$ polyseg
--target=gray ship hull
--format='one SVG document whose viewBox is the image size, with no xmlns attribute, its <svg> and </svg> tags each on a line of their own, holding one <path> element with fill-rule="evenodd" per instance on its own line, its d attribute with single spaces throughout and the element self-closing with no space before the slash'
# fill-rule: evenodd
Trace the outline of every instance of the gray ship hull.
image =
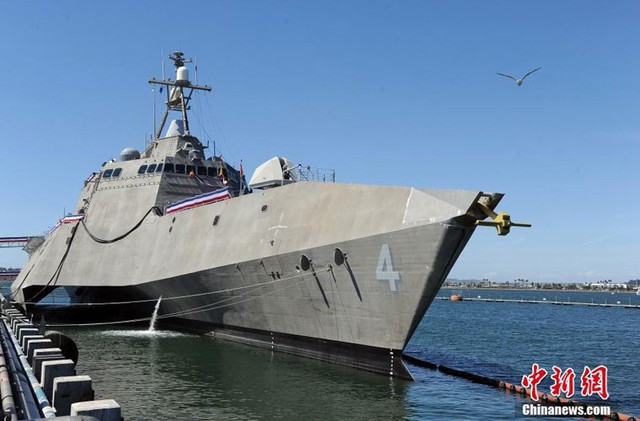
<svg viewBox="0 0 640 421">
<path fill-rule="evenodd" d="M 483 192 L 428 190 L 410 188 L 300 182 L 181 212 L 177 215 L 149 216 L 135 233 L 117 243 L 105 245 L 94 242 L 80 224 L 59 227 L 30 260 L 13 286 L 17 301 L 27 305 L 55 287 L 69 288 L 76 303 L 92 303 L 77 309 L 108 317 L 113 321 L 148 317 L 157 299 L 162 296 L 159 321 L 181 329 L 194 330 L 220 337 L 400 377 L 411 377 L 401 362 L 401 353 L 476 227 L 470 214 Z M 95 234 L 107 224 L 87 216 L 86 225 Z M 129 227 L 144 213 L 141 207 L 130 213 Z M 495 207 L 501 196 L 492 196 L 491 208 Z M 119 232 L 110 228 L 112 236 Z"/>
</svg>

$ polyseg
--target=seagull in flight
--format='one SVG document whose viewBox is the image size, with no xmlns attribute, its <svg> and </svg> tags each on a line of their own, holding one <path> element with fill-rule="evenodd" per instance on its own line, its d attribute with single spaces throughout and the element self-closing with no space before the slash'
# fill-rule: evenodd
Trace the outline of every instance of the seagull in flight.
<svg viewBox="0 0 640 421">
<path fill-rule="evenodd" d="M 499 73 L 495 73 L 498 75 L 509 78 L 515 81 L 515 83 L 519 86 L 521 86 L 525 78 L 535 72 L 541 69 L 543 67 L 539 67 L 529 72 L 522 77 L 523 78 L 518 79 L 510 75 Z"/>
</svg>

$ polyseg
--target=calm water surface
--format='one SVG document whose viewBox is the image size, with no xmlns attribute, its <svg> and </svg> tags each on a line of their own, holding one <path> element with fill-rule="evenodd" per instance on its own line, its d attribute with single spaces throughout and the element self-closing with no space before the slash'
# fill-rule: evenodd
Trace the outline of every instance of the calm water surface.
<svg viewBox="0 0 640 421">
<path fill-rule="evenodd" d="M 524 400 L 495 389 L 426 369 L 411 366 L 416 382 L 402 381 L 321 362 L 217 340 L 210 337 L 179 334 L 163 331 L 151 334 L 143 330 L 115 329 L 111 328 L 61 328 L 74 339 L 80 350 L 78 373 L 92 376 L 97 398 L 113 398 L 121 404 L 125 418 L 129 420 L 195 419 L 200 420 L 246 420 L 411 419 L 531 419 L 521 415 L 519 406 Z M 608 387 L 611 398 L 606 402 L 620 412 L 640 415 L 640 384 L 638 363 L 640 310 L 511 303 L 456 302 L 435 300 L 405 352 L 433 362 L 519 384 L 521 377 L 530 373 L 533 362 L 550 371 L 553 364 L 565 369 L 571 367 L 580 375 L 585 365 L 592 367 L 603 364 L 609 368 Z M 510 298 L 543 299 L 539 291 L 514 292 L 508 291 L 462 291 L 466 295 Z M 639 300 L 630 294 L 568 293 L 573 301 L 610 300 Z M 559 292 L 551 291 L 543 296 L 552 301 Z M 453 291 L 444 289 L 440 294 L 447 297 Z M 575 385 L 579 395 L 579 379 Z"/>
</svg>

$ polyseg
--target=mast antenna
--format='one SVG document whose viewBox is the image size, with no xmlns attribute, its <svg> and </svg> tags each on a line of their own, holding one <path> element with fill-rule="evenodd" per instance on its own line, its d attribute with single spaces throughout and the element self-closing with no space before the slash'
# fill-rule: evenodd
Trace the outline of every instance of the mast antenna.
<svg viewBox="0 0 640 421">
<path fill-rule="evenodd" d="M 153 112 L 153 128 L 151 136 L 153 136 L 153 134 L 155 134 L 157 122 L 156 121 L 156 102 L 155 91 L 155 87 L 152 87 L 152 92 Z"/>
<path fill-rule="evenodd" d="M 194 63 L 195 77 L 195 82 L 197 86 L 198 84 L 198 70 L 197 59 L 198 58 L 194 59 Z"/>
<path fill-rule="evenodd" d="M 191 84 L 188 77 L 188 71 L 184 63 L 192 63 L 193 60 L 184 58 L 184 53 L 180 51 L 174 51 L 169 57 L 174 63 L 176 74 L 175 80 L 167 79 L 157 80 L 153 78 L 148 83 L 167 86 L 167 99 L 165 112 L 162 118 L 160 125 L 155 133 L 155 139 L 160 137 L 170 111 L 178 111 L 182 113 L 182 119 L 184 126 L 184 135 L 190 135 L 187 112 L 192 95 L 195 90 L 199 90 L 212 91 L 211 87 L 205 85 Z M 187 95 L 185 90 L 189 90 Z"/>
<path fill-rule="evenodd" d="M 163 81 L 165 78 L 165 67 L 164 54 L 164 50 L 161 50 L 161 61 L 162 77 Z"/>
</svg>

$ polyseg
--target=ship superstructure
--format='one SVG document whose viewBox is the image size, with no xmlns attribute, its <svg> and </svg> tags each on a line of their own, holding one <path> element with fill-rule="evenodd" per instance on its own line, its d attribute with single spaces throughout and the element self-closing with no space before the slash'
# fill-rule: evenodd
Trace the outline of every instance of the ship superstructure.
<svg viewBox="0 0 640 421">
<path fill-rule="evenodd" d="M 248 184 L 242 172 L 217 157 L 205 158 L 205 147 L 190 131 L 187 112 L 193 90 L 210 91 L 209 87 L 190 84 L 183 54 L 177 51 L 170 56 L 176 67 L 176 80 L 150 80 L 168 89 L 167 108 L 155 136 L 142 153 L 127 147 L 118 161 L 108 162 L 85 181 L 74 214 L 63 219 L 35 251 L 12 286 L 14 300 L 28 310 L 55 288 L 65 288 L 72 298 L 69 314 L 116 322 L 147 321 L 158 299 L 162 297 L 158 320 L 177 329 L 197 330 L 218 337 L 347 365 L 399 377 L 411 378 L 401 359 L 401 353 L 478 224 L 495 226 L 503 236 L 514 225 L 507 214 L 493 212 L 503 194 L 460 190 L 445 190 L 336 183 L 333 172 L 319 174 L 281 157 L 272 158 L 257 168 Z M 171 111 L 182 114 L 161 137 L 168 116 Z"/>
</svg>

